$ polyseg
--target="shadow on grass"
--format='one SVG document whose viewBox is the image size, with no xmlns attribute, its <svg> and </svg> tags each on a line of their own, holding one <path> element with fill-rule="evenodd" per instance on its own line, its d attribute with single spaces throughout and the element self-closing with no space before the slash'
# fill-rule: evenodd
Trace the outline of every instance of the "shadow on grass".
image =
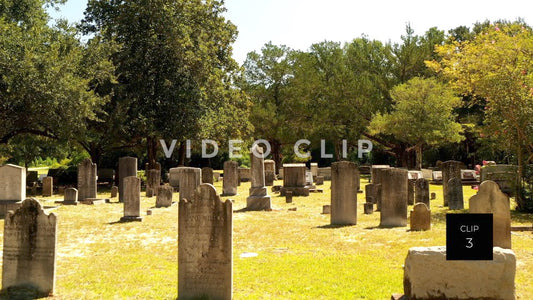
<svg viewBox="0 0 533 300">
<path fill-rule="evenodd" d="M 315 229 L 332 229 L 341 228 L 345 227 L 356 226 L 355 224 L 341 224 L 343 225 L 337 224 L 326 224 L 328 225 L 324 225 L 313 227 Z"/>
</svg>

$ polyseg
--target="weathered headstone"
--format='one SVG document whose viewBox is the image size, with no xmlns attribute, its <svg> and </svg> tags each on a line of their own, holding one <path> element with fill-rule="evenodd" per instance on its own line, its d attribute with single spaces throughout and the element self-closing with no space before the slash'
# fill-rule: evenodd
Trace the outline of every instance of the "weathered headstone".
<svg viewBox="0 0 533 300">
<path fill-rule="evenodd" d="M 178 173 L 179 167 L 175 167 L 177 168 L 170 168 L 169 171 L 169 185 L 176 189 L 179 188 L 179 178 Z"/>
<path fill-rule="evenodd" d="M 457 210 L 464 209 L 464 204 L 463 193 L 462 182 L 460 178 L 454 177 L 449 180 L 447 186 L 447 194 L 449 209 L 453 210 Z"/>
<path fill-rule="evenodd" d="M 198 298 L 232 300 L 232 285 L 233 281 L 232 262 L 232 203 L 229 199 L 223 203 L 217 195 L 215 188 L 209 184 L 201 184 L 197 189 L 192 199 L 179 200 L 178 235 L 178 299 L 194 299 Z"/>
<path fill-rule="evenodd" d="M 331 225 L 353 225 L 357 224 L 357 196 L 358 186 L 355 180 L 359 178 L 359 172 L 355 163 L 347 161 L 341 161 L 332 163 L 331 197 Z"/>
<path fill-rule="evenodd" d="M 43 197 L 49 197 L 53 195 L 53 177 L 46 176 L 48 177 L 44 177 L 42 183 L 42 193 Z"/>
<path fill-rule="evenodd" d="M 157 169 L 151 169 L 147 171 L 146 194 L 147 197 L 157 196 L 158 187 L 161 185 L 161 171 Z"/>
<path fill-rule="evenodd" d="M 213 172 L 214 180 L 215 182 L 219 182 L 220 181 L 221 173 L 219 172 Z"/>
<path fill-rule="evenodd" d="M 323 205 L 323 210 L 322 214 L 330 214 L 331 212 L 331 205 Z"/>
<path fill-rule="evenodd" d="M 316 178 L 314 177 L 318 176 L 318 163 L 310 163 L 310 170 L 312 174 L 313 178 Z"/>
<path fill-rule="evenodd" d="M 118 193 L 118 186 L 112 186 L 111 189 L 111 193 L 110 197 L 113 198 L 117 197 Z"/>
<path fill-rule="evenodd" d="M 124 197 L 124 215 L 121 219 L 122 222 L 133 221 L 142 221 L 141 213 L 140 198 L 141 184 L 141 180 L 135 176 L 130 176 L 123 179 L 123 187 L 121 191 Z"/>
<path fill-rule="evenodd" d="M 66 205 L 78 205 L 78 190 L 74 188 L 66 188 L 64 194 L 64 199 L 63 204 Z"/>
<path fill-rule="evenodd" d="M 77 181 L 78 191 L 78 200 L 82 201 L 88 198 L 96 198 L 97 194 L 97 165 L 90 160 L 92 159 L 86 158 L 83 162 L 78 165 L 78 177 Z"/>
<path fill-rule="evenodd" d="M 309 187 L 306 186 L 306 168 L 305 164 L 298 163 L 300 164 L 283 164 L 283 186 L 281 190 L 281 196 L 284 196 L 286 191 L 292 191 L 293 196 L 309 196 Z"/>
<path fill-rule="evenodd" d="M 136 177 L 137 175 L 137 158 L 133 157 L 123 157 L 119 158 L 119 202 L 124 202 L 124 193 L 125 191 L 123 186 L 125 177 L 128 177 L 132 176 Z"/>
<path fill-rule="evenodd" d="M 234 161 L 224 161 L 223 182 L 223 191 L 222 196 L 232 196 L 237 195 L 238 177 L 238 163 Z"/>
<path fill-rule="evenodd" d="M 20 206 L 20 202 L 26 198 L 26 169 L 23 167 L 8 164 L 0 167 L 0 216 L 5 216 L 9 210 L 16 210 Z"/>
<path fill-rule="evenodd" d="M 376 203 L 375 201 L 374 188 L 374 184 L 373 184 L 370 183 L 365 186 L 365 197 L 366 203 Z"/>
<path fill-rule="evenodd" d="M 268 186 L 273 186 L 275 179 L 275 161 L 273 160 L 264 160 L 265 176 L 265 185 Z"/>
<path fill-rule="evenodd" d="M 410 214 L 410 231 L 423 231 L 430 230 L 431 226 L 431 212 L 426 204 L 419 202 L 414 205 L 413 209 Z"/>
<path fill-rule="evenodd" d="M 459 178 L 460 181 L 461 179 L 461 169 L 462 163 L 458 161 L 447 161 L 442 163 L 442 178 L 443 190 L 444 202 L 444 206 L 448 206 L 449 205 L 449 201 L 448 184 L 450 179 L 455 178 Z"/>
<path fill-rule="evenodd" d="M 172 187 L 168 185 L 163 185 L 158 187 L 158 190 L 156 198 L 156 206 L 157 208 L 164 207 L 170 207 L 172 204 L 173 191 L 173 187 Z"/>
<path fill-rule="evenodd" d="M 376 208 L 377 211 L 381 211 L 382 188 L 382 177 L 385 176 L 385 171 L 391 168 L 388 166 L 382 166 L 378 165 L 374 167 L 373 167 L 371 171 L 372 173 L 372 183 L 374 186 L 374 203 L 375 203 L 377 207 Z"/>
<path fill-rule="evenodd" d="M 20 208 L 14 212 L 10 210 L 5 219 L 4 232 L 2 276 L 2 289 L 8 291 L 17 287 L 26 288 L 30 287 L 36 290 L 39 296 L 47 296 L 53 293 L 55 284 L 56 249 L 57 231 L 57 216 L 52 213 L 48 214 L 44 212 L 40 203 L 35 199 L 30 198 L 23 201 Z"/>
<path fill-rule="evenodd" d="M 286 191 L 285 194 L 286 203 L 292 203 L 292 191 Z"/>
<path fill-rule="evenodd" d="M 519 184 L 518 167 L 517 165 L 488 165 L 481 168 L 481 182 L 488 180 L 496 182 L 500 187 L 501 191 L 507 194 L 511 197 L 515 195 L 518 189 Z"/>
<path fill-rule="evenodd" d="M 423 174 L 422 171 L 415 171 L 412 170 L 408 171 L 408 179 L 413 180 L 415 180 L 419 178 L 423 178 Z"/>
<path fill-rule="evenodd" d="M 323 176 L 324 178 L 324 180 L 331 180 L 331 171 L 332 173 L 331 167 L 321 167 L 323 168 L 318 168 L 318 171 L 317 176 Z"/>
<path fill-rule="evenodd" d="M 201 183 L 201 168 L 185 167 L 178 167 L 179 187 L 179 200 L 187 199 L 191 199 L 195 193 L 196 189 Z"/>
<path fill-rule="evenodd" d="M 376 175 L 375 175 L 377 170 L 380 169 L 387 169 L 391 167 L 388 165 L 372 165 L 371 168 L 371 182 L 379 184 L 380 183 L 378 179 L 378 181 L 376 181 Z"/>
<path fill-rule="evenodd" d="M 429 209 L 430 207 L 429 182 L 424 178 L 420 178 L 416 180 L 415 185 L 415 204 L 418 203 L 422 203 L 426 204 Z"/>
<path fill-rule="evenodd" d="M 314 177 L 317 179 L 315 181 L 316 185 L 323 185 L 324 183 L 324 176 L 318 176 Z"/>
<path fill-rule="evenodd" d="M 408 195 L 407 202 L 408 200 L 408 205 L 414 205 L 415 201 L 415 183 L 416 179 L 408 179 Z"/>
<path fill-rule="evenodd" d="M 265 180 L 263 150 L 260 146 L 254 144 L 254 148 L 251 149 L 251 187 L 249 191 L 249 197 L 247 197 L 247 203 L 246 210 L 271 210 L 271 199 L 267 192 L 267 188 L 265 185 Z"/>
<path fill-rule="evenodd" d="M 430 169 L 421 169 L 422 174 L 424 179 L 431 180 L 432 178 L 432 172 L 434 172 Z"/>
<path fill-rule="evenodd" d="M 512 250 L 493 247 L 493 260 L 470 261 L 466 260 L 446 260 L 446 247 L 441 245 L 436 247 L 418 247 L 410 248 L 404 264 L 404 293 L 407 299 L 488 299 L 511 300 L 516 299 L 515 290 L 516 257 Z"/>
<path fill-rule="evenodd" d="M 239 182 L 248 182 L 250 181 L 252 176 L 251 173 L 251 169 L 249 168 L 244 167 L 240 167 L 238 168 Z"/>
<path fill-rule="evenodd" d="M 209 167 L 204 167 L 201 169 L 202 177 L 202 183 L 206 183 L 213 184 L 213 169 Z"/>
<path fill-rule="evenodd" d="M 510 204 L 508 196 L 500 190 L 499 185 L 493 181 L 483 181 L 479 187 L 478 193 L 469 199 L 469 213 L 493 213 L 493 246 L 511 249 L 511 225 Z"/>
<path fill-rule="evenodd" d="M 364 203 L 364 214 L 372 214 L 374 210 L 374 206 L 373 203 L 369 202 L 365 202 L 367 203 Z"/>
<path fill-rule="evenodd" d="M 435 200 L 436 198 L 436 193 L 435 192 L 431 192 L 430 197 L 431 200 Z"/>
<path fill-rule="evenodd" d="M 381 206 L 380 227 L 403 227 L 407 226 L 407 202 L 408 180 L 407 170 L 392 168 L 388 169 L 382 169 L 383 175 L 381 179 L 382 192 L 381 199 Z"/>
</svg>

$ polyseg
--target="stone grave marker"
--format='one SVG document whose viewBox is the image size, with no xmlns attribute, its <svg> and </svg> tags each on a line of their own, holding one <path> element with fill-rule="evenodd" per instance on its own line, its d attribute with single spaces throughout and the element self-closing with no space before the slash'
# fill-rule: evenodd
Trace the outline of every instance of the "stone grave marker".
<svg viewBox="0 0 533 300">
<path fill-rule="evenodd" d="M 382 170 L 383 174 L 381 181 L 382 190 L 381 201 L 380 227 L 403 227 L 407 226 L 407 202 L 408 180 L 407 170 L 392 168 Z"/>
<path fill-rule="evenodd" d="M 213 169 L 209 167 L 204 167 L 201 169 L 202 177 L 202 183 L 206 183 L 213 184 L 214 180 L 213 173 Z"/>
<path fill-rule="evenodd" d="M 228 200 L 222 202 L 211 184 L 201 184 L 197 189 L 191 199 L 183 199 L 179 200 L 178 235 L 178 299 L 198 299 L 202 298 L 211 299 L 231 300 L 233 279 L 232 264 L 232 202 Z"/>
<path fill-rule="evenodd" d="M 151 169 L 147 171 L 147 176 L 146 174 L 147 179 L 146 186 L 146 197 L 158 196 L 157 195 L 158 188 L 161 184 L 161 171 L 157 169 Z"/>
<path fill-rule="evenodd" d="M 415 185 L 415 204 L 418 203 L 422 203 L 426 204 L 427 207 L 430 208 L 429 182 L 424 178 L 420 178 L 416 180 Z"/>
<path fill-rule="evenodd" d="M 452 194 L 448 193 L 449 180 L 453 178 L 459 178 L 460 181 L 461 179 L 461 166 L 464 164 L 458 161 L 447 161 L 442 163 L 442 180 L 443 188 L 444 202 L 444 206 L 449 206 L 449 199 L 448 197 Z"/>
<path fill-rule="evenodd" d="M 365 186 L 365 197 L 366 203 L 376 203 L 375 201 L 374 188 L 374 184 L 373 184 L 370 183 Z"/>
<path fill-rule="evenodd" d="M 315 181 L 316 185 L 323 185 L 324 183 L 324 176 L 318 176 L 314 177 L 317 179 Z"/>
<path fill-rule="evenodd" d="M 366 202 L 365 204 L 364 202 L 364 214 L 372 214 L 374 210 L 374 204 L 370 202 Z"/>
<path fill-rule="evenodd" d="M 111 193 L 110 197 L 113 198 L 117 197 L 118 193 L 118 186 L 112 186 L 111 189 Z"/>
<path fill-rule="evenodd" d="M 119 202 L 124 202 L 124 194 L 125 190 L 123 184 L 124 186 L 124 178 L 132 176 L 136 177 L 137 175 L 137 158 L 133 157 L 122 157 L 120 158 L 119 159 Z"/>
<path fill-rule="evenodd" d="M 140 198 L 141 184 L 141 180 L 135 176 L 130 176 L 123 178 L 123 184 L 124 206 L 124 215 L 121 219 L 122 222 L 135 221 L 142 221 L 141 213 Z"/>
<path fill-rule="evenodd" d="M 408 205 L 414 205 L 415 201 L 415 185 L 416 179 L 408 179 L 408 192 L 407 197 Z"/>
<path fill-rule="evenodd" d="M 9 210 L 16 210 L 20 206 L 20 202 L 26 198 L 26 170 L 24 167 L 8 164 L 0 167 L 0 216 L 5 216 Z"/>
<path fill-rule="evenodd" d="M 306 186 L 306 168 L 305 164 L 297 163 L 299 164 L 283 164 L 283 186 L 281 190 L 281 196 L 284 196 L 286 191 L 292 191 L 293 196 L 309 196 L 309 187 Z"/>
<path fill-rule="evenodd" d="M 234 161 L 224 161 L 223 182 L 223 191 L 222 196 L 232 196 L 237 195 L 237 190 L 239 178 L 238 177 L 238 163 Z"/>
<path fill-rule="evenodd" d="M 452 177 L 448 182 L 447 186 L 447 197 L 448 201 L 449 209 L 453 210 L 457 210 L 464 209 L 463 191 L 461 178 L 456 177 Z"/>
<path fill-rule="evenodd" d="M 410 214 L 410 231 L 423 231 L 430 230 L 431 226 L 431 212 L 425 203 L 419 202 L 414 205 L 413 209 Z"/>
<path fill-rule="evenodd" d="M 249 191 L 249 196 L 246 200 L 247 204 L 246 209 L 249 210 L 271 210 L 271 199 L 267 192 L 267 188 L 265 185 L 264 160 L 263 155 L 263 148 L 255 144 L 251 151 L 250 158 L 251 156 L 251 187 Z M 259 154 L 255 155 L 254 153 Z"/>
<path fill-rule="evenodd" d="M 265 176 L 265 185 L 268 186 L 273 186 L 275 179 L 275 161 L 273 160 L 264 160 Z"/>
<path fill-rule="evenodd" d="M 242 167 L 238 167 L 239 182 L 249 182 L 251 179 L 251 170 L 250 168 Z"/>
<path fill-rule="evenodd" d="M 323 210 L 322 214 L 330 214 L 331 212 L 331 205 L 323 205 Z"/>
<path fill-rule="evenodd" d="M 42 205 L 35 199 L 31 198 L 23 201 L 19 209 L 14 212 L 10 210 L 5 219 L 4 232 L 2 276 L 2 289 L 7 290 L 19 287 L 26 288 L 30 286 L 36 290 L 40 296 L 47 296 L 53 293 L 55 285 L 55 281 L 57 226 L 57 216 L 52 213 L 48 214 L 44 212 Z"/>
<path fill-rule="evenodd" d="M 331 219 L 330 223 L 333 225 L 353 225 L 357 224 L 357 197 L 358 185 L 355 180 L 359 178 L 359 172 L 355 163 L 347 161 L 341 161 L 332 163 L 331 194 Z"/>
<path fill-rule="evenodd" d="M 51 197 L 53 194 L 53 177 L 46 176 L 48 177 L 44 177 L 42 183 L 42 193 L 43 197 Z"/>
<path fill-rule="evenodd" d="M 158 187 L 158 190 L 156 198 L 156 206 L 157 208 L 166 207 L 170 207 L 172 204 L 173 189 L 174 188 L 169 185 L 163 185 Z"/>
<path fill-rule="evenodd" d="M 179 187 L 179 200 L 187 199 L 191 199 L 195 193 L 196 189 L 201 183 L 201 177 L 202 177 L 200 168 L 186 167 L 178 167 Z"/>
<path fill-rule="evenodd" d="M 64 199 L 63 204 L 66 205 L 78 205 L 78 190 L 74 188 L 66 188 L 64 194 Z"/>
<path fill-rule="evenodd" d="M 78 200 L 82 201 L 88 198 L 96 198 L 97 194 L 97 165 L 92 162 L 90 158 L 86 158 L 85 160 L 78 165 L 77 183 L 78 191 Z"/>
<path fill-rule="evenodd" d="M 293 191 L 286 191 L 285 194 L 286 203 L 292 203 L 292 197 L 293 199 L 292 192 Z"/>
</svg>

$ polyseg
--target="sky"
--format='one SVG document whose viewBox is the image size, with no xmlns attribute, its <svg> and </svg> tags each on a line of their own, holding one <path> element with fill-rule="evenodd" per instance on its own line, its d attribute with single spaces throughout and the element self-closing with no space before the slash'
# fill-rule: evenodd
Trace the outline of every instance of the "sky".
<svg viewBox="0 0 533 300">
<path fill-rule="evenodd" d="M 411 25 L 416 34 L 422 35 L 432 26 L 445 31 L 462 25 L 470 27 L 478 21 L 506 19 L 512 21 L 521 18 L 533 26 L 533 1 L 527 0 L 486 1 L 472 0 L 447 0 L 443 1 L 413 0 L 396 1 L 388 0 L 361 1 L 354 0 L 226 0 L 226 18 L 238 27 L 239 34 L 233 46 L 234 58 L 242 65 L 248 52 L 259 51 L 264 44 L 270 41 L 274 44 L 285 45 L 297 50 L 306 50 L 314 43 L 325 41 L 348 42 L 362 35 L 384 42 L 399 42 L 407 23 Z M 61 7 L 61 12 L 50 12 L 54 18 L 62 17 L 74 22 L 81 21 L 87 0 L 68 0 L 67 4 Z"/>
</svg>

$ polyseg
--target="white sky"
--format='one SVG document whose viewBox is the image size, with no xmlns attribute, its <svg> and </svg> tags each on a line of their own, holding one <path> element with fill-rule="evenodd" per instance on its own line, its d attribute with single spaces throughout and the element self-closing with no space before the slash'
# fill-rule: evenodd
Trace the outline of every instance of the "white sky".
<svg viewBox="0 0 533 300">
<path fill-rule="evenodd" d="M 471 0 L 424 1 L 420 0 L 388 1 L 328 0 L 226 0 L 227 13 L 226 17 L 238 27 L 239 34 L 234 47 L 234 57 L 240 64 L 244 61 L 247 53 L 254 50 L 259 51 L 264 44 L 271 40 L 274 44 L 283 44 L 295 49 L 306 50 L 311 44 L 326 40 L 347 42 L 364 34 L 375 40 L 398 42 L 401 35 L 405 33 L 405 25 L 409 22 L 416 33 L 421 35 L 431 27 L 437 27 L 442 30 L 448 30 L 463 25 L 470 27 L 477 21 L 505 19 L 509 20 L 524 19 L 529 25 L 533 25 L 533 1 L 527 0 L 485 1 Z M 87 0 L 69 0 L 59 13 L 53 13 L 53 17 L 62 16 L 72 22 L 81 21 Z"/>
</svg>

